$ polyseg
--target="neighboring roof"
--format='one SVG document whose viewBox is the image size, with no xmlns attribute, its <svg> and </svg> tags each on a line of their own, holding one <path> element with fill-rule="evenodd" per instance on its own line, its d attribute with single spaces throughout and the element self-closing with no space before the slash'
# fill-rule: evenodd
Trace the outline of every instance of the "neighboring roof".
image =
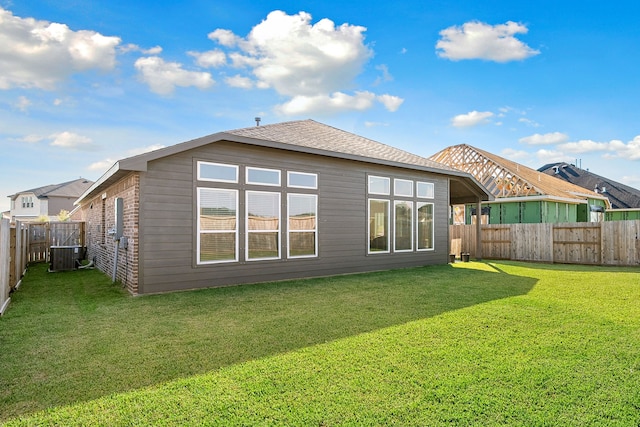
<svg viewBox="0 0 640 427">
<path fill-rule="evenodd" d="M 611 203 L 613 209 L 617 209 L 640 208 L 640 190 L 631 187 L 579 168 L 574 165 L 566 163 L 553 163 L 545 165 L 537 170 L 541 172 L 579 186 L 583 188 L 596 191 L 603 196 L 607 197 Z"/>
<path fill-rule="evenodd" d="M 130 171 L 146 171 L 148 162 L 216 142 L 227 141 L 312 154 L 418 170 L 447 175 L 455 178 L 451 184 L 451 197 L 472 201 L 489 200 L 491 196 L 471 175 L 435 162 L 425 158 L 330 126 L 311 120 L 301 120 L 232 130 L 218 133 L 118 161 L 90 188 L 78 199 L 76 203 L 110 185 Z"/>
<path fill-rule="evenodd" d="M 19 192 L 10 196 L 13 201 L 21 194 L 32 193 L 39 199 L 53 197 L 61 197 L 76 198 L 83 194 L 94 182 L 83 178 L 78 179 L 58 184 L 53 184 L 40 187 Z"/>
<path fill-rule="evenodd" d="M 573 184 L 556 179 L 550 176 L 520 164 L 466 144 L 462 144 L 447 148 L 433 155 L 430 159 L 471 174 L 481 183 L 497 198 L 536 197 L 551 197 L 556 199 L 583 203 L 587 198 L 607 200 L 603 196 L 595 192 Z"/>
</svg>

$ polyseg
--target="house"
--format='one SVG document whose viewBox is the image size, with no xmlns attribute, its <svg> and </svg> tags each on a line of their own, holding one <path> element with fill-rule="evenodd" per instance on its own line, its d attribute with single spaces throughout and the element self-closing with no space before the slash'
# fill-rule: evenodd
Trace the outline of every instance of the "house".
<svg viewBox="0 0 640 427">
<path fill-rule="evenodd" d="M 481 210 L 481 223 L 497 224 L 581 222 L 603 221 L 605 209 L 611 206 L 606 196 L 570 183 L 556 179 L 546 174 L 488 152 L 466 144 L 462 144 L 446 148 L 428 159 L 471 174 L 495 197 L 494 201 L 482 203 Z M 454 207 L 454 223 L 469 224 L 476 222 L 476 209 L 471 205 Z"/>
<path fill-rule="evenodd" d="M 32 221 L 42 217 L 48 217 L 48 219 L 55 219 L 61 210 L 71 211 L 74 207 L 74 201 L 88 189 L 94 182 L 83 178 L 73 180 L 58 184 L 53 184 L 19 192 L 10 196 L 11 200 L 10 215 L 11 222 L 18 220 L 23 221 Z"/>
<path fill-rule="evenodd" d="M 88 258 L 99 268 L 121 282 L 132 294 L 141 294 L 377 270 L 444 263 L 448 260 L 448 213 L 450 203 L 479 203 L 492 197 L 472 176 L 418 156 L 312 120 L 302 120 L 241 129 L 218 133 L 118 161 L 76 201 L 86 225 Z"/>
<path fill-rule="evenodd" d="M 591 189 L 595 192 L 607 197 L 611 204 L 611 209 L 607 209 L 605 213 L 605 220 L 631 220 L 640 219 L 640 190 L 631 187 L 580 168 L 572 164 L 564 163 L 552 163 L 543 166 L 537 170 L 539 171 L 587 189 Z"/>
</svg>

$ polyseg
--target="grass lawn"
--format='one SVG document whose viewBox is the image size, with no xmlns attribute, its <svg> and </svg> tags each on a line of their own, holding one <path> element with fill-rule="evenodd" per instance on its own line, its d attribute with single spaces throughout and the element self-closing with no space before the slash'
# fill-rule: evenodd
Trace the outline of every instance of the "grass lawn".
<svg viewBox="0 0 640 427">
<path fill-rule="evenodd" d="M 320 426 L 367 425 L 517 425 L 524 426 L 569 425 L 640 426 L 640 269 L 610 268 L 501 262 L 470 262 L 376 273 L 223 288 L 132 298 L 97 270 L 47 274 L 45 265 L 31 266 L 0 325 L 0 422 L 12 425 L 271 425 Z"/>
</svg>

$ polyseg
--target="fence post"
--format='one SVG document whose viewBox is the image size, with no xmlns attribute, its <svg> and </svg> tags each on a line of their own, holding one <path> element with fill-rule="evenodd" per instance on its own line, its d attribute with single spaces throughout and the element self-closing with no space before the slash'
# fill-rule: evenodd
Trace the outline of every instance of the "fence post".
<svg viewBox="0 0 640 427">
<path fill-rule="evenodd" d="M 10 301 L 9 295 L 10 287 L 9 285 L 10 277 L 10 223 L 9 219 L 2 219 L 0 223 L 0 315 L 4 313 Z"/>
</svg>

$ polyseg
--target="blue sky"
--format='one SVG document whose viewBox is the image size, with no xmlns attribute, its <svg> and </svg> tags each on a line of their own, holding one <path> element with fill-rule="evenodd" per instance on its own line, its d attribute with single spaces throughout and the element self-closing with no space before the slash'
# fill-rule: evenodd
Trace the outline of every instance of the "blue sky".
<svg viewBox="0 0 640 427">
<path fill-rule="evenodd" d="M 260 116 L 263 124 L 310 118 L 427 157 L 449 146 L 466 143 L 535 168 L 554 161 L 578 162 L 583 168 L 634 187 L 640 188 L 640 25 L 640 1 L 426 1 L 380 2 L 202 0 L 162 1 L 0 0 L 0 194 L 7 196 L 26 189 L 83 177 L 96 180 L 118 159 L 220 131 L 256 125 L 253 117 Z M 9 197 L 0 197 L 0 210 L 9 210 Z"/>
</svg>

